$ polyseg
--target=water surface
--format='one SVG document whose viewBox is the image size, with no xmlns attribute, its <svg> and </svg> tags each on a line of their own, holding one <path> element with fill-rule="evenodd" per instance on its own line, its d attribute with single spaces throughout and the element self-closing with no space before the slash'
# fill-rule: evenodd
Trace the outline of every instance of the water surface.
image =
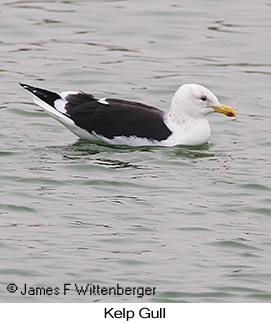
<svg viewBox="0 0 271 323">
<path fill-rule="evenodd" d="M 4 0 L 0 6 L 1 52 L 1 112 L 0 226 L 1 238 L 0 293 L 2 302 L 222 302 L 269 302 L 271 298 L 271 259 L 270 134 L 271 103 L 270 24 L 271 3 L 267 0 L 203 1 L 82 1 L 10 1 Z M 28 94 L 16 84 L 20 81 L 58 91 L 78 89 L 103 97 L 107 96 L 138 100 L 167 111 L 172 95 L 181 84 L 191 82 L 205 85 L 218 96 L 221 102 L 235 108 L 239 119 L 233 122 L 221 115 L 210 115 L 212 137 L 209 143 L 200 147 L 146 148 L 112 147 L 81 141 L 33 104 Z M 89 284 L 156 287 L 155 295 L 138 298 L 134 296 L 77 295 L 74 290 L 66 295 L 24 296 L 20 294 L 25 283 L 29 286 L 62 287 L 66 283 Z M 8 293 L 6 286 L 14 282 L 18 287 L 17 293 Z"/>
</svg>

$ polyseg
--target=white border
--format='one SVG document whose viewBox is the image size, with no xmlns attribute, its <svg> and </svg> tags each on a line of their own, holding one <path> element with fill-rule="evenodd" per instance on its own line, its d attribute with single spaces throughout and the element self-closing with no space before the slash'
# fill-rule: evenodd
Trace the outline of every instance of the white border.
<svg viewBox="0 0 271 323">
<path fill-rule="evenodd" d="M 142 303 L 138 304 L 130 303 L 81 304 L 62 303 L 56 304 L 28 304 L 16 303 L 4 304 L 0 304 L 1 318 L 1 322 L 11 322 L 46 323 L 63 322 L 68 323 L 93 322 L 97 323 L 102 322 L 130 322 L 134 323 L 141 322 L 146 322 L 195 323 L 203 322 L 214 323 L 253 323 L 258 322 L 265 323 L 270 322 L 270 304 L 200 304 L 154 303 Z M 139 311 L 143 308 L 148 308 L 142 311 L 147 315 L 148 309 L 154 313 L 158 313 L 159 310 L 165 308 L 165 318 L 140 318 Z M 105 318 L 105 311 L 113 307 L 112 316 L 116 311 L 116 317 L 110 317 Z M 134 317 L 129 319 L 126 315 L 132 316 L 132 312 L 127 312 L 132 310 L 135 314 Z M 120 317 L 123 312 L 126 317 Z"/>
</svg>

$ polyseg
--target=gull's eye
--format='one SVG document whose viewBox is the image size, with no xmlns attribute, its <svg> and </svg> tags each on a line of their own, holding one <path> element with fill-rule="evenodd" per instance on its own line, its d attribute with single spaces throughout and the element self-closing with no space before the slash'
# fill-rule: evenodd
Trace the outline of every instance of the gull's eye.
<svg viewBox="0 0 271 323">
<path fill-rule="evenodd" d="M 206 96 L 202 96 L 200 99 L 200 100 L 205 101 L 207 101 L 207 97 Z"/>
</svg>

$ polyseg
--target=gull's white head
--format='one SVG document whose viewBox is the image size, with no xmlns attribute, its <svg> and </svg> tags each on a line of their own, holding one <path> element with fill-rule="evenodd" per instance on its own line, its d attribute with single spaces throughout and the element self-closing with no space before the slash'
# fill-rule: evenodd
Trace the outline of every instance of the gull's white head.
<svg viewBox="0 0 271 323">
<path fill-rule="evenodd" d="M 194 84 L 183 84 L 177 91 L 173 96 L 170 110 L 169 114 L 171 117 L 180 121 L 185 118 L 189 117 L 194 118 L 204 118 L 208 114 L 214 112 L 222 113 L 230 117 L 236 117 L 236 114 L 234 110 L 224 105 L 220 104 L 217 98 L 211 91 L 204 87 L 200 85 Z"/>
</svg>

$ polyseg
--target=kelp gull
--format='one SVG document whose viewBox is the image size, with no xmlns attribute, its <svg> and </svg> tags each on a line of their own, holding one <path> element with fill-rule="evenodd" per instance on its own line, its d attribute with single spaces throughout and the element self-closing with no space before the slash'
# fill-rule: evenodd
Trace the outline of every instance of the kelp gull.
<svg viewBox="0 0 271 323">
<path fill-rule="evenodd" d="M 200 85 L 194 84 L 185 84 L 181 86 L 173 96 L 169 112 L 165 112 L 154 107 L 142 103 L 112 98 L 96 99 L 93 95 L 82 92 L 68 92 L 56 93 L 43 89 L 20 83 L 21 86 L 32 93 L 35 104 L 36 103 L 80 138 L 95 141 L 102 141 L 109 144 L 119 145 L 140 146 L 152 145 L 159 146 L 192 145 L 200 145 L 206 143 L 210 136 L 210 127 L 207 119 L 207 115 L 214 112 L 222 113 L 229 117 L 236 118 L 236 114 L 234 110 L 224 105 L 220 104 L 216 96 L 206 88 Z"/>
</svg>

